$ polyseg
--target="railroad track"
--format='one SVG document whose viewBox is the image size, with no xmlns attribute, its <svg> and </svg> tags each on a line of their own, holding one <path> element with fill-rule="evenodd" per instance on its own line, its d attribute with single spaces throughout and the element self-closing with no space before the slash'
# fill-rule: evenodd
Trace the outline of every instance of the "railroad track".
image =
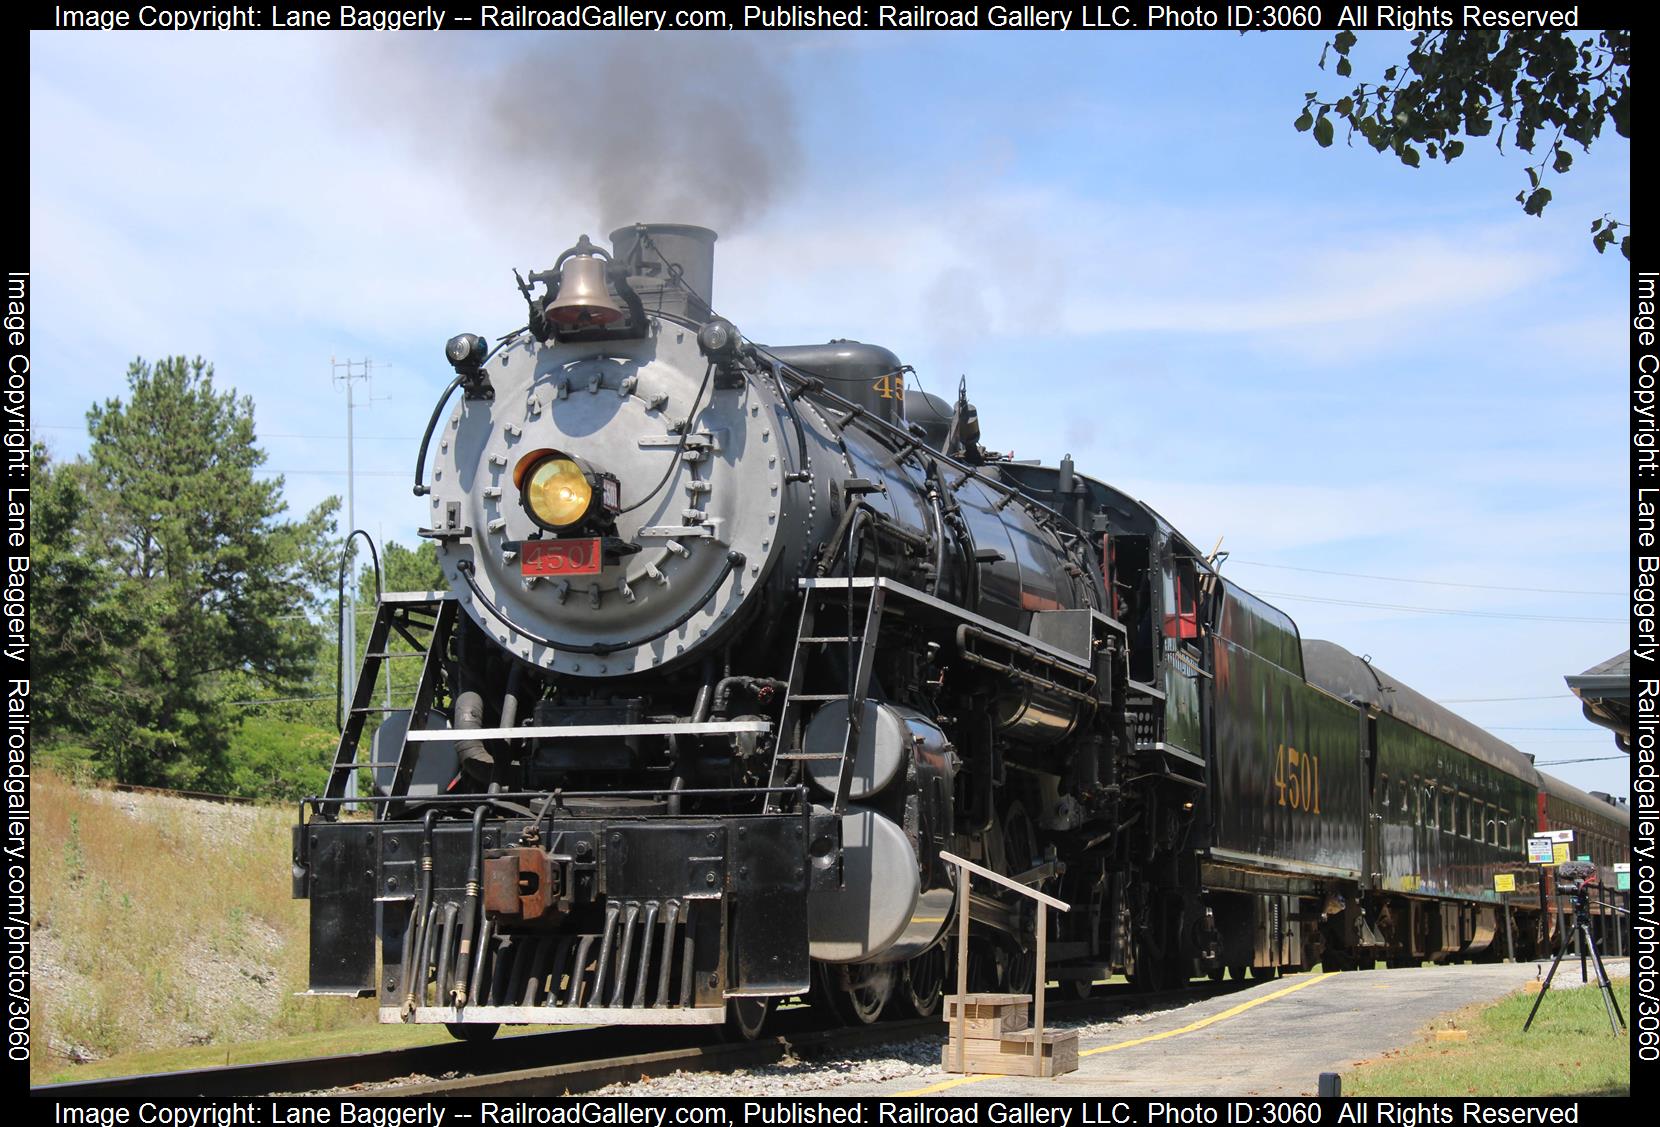
<svg viewBox="0 0 1660 1127">
<path fill-rule="evenodd" d="M 943 1021 L 937 1018 L 878 1022 L 869 1026 L 806 1029 L 796 1033 L 784 1032 L 767 1035 L 750 1042 L 722 1043 L 633 1054 L 615 1059 L 540 1065 L 528 1068 L 402 1084 L 377 1092 L 402 1099 L 441 1096 L 488 1098 L 552 1097 L 590 1092 L 612 1085 L 665 1076 L 678 1072 L 725 1072 L 768 1065 L 790 1056 L 827 1057 L 848 1051 L 908 1040 L 928 1034 L 944 1035 Z"/>
<path fill-rule="evenodd" d="M 393 1050 L 56 1084 L 34 1088 L 31 1094 L 64 1098 L 115 1097 L 229 1097 L 317 1092 L 404 1098 L 435 1096 L 519 1097 L 575 1094 L 680 1071 L 725 1071 L 762 1066 L 793 1055 L 822 1057 L 932 1034 L 945 1037 L 941 1018 L 884 1021 L 873 1025 L 828 1028 L 805 1006 L 775 1013 L 767 1035 L 750 1042 L 724 1043 L 717 1030 L 629 1026 L 585 1027 L 471 1043 L 457 1042 Z M 1052 993 L 1045 1006 L 1048 1021 L 1098 1018 L 1141 1006 L 1180 1004 L 1241 988 L 1247 983 L 1194 983 L 1186 988 L 1157 995 L 1134 994 L 1128 987 L 1110 986 L 1083 1000 L 1061 999 Z"/>
<path fill-rule="evenodd" d="M 407 1048 L 62 1083 L 33 1088 L 33 1094 L 63 1097 L 236 1097 L 322 1090 L 388 1082 L 404 1077 L 521 1069 L 539 1065 L 564 1065 L 637 1052 L 644 1043 L 659 1051 L 685 1047 L 701 1033 L 703 1040 L 713 1044 L 718 1037 L 708 1031 L 658 1030 L 648 1027 L 601 1027 L 563 1030 L 499 1038 L 486 1042 L 448 1042 Z"/>
<path fill-rule="evenodd" d="M 220 804 L 239 805 L 257 805 L 259 800 L 249 797 L 225 795 L 215 793 L 173 789 L 122 783 L 105 784 L 108 789 L 117 792 L 159 796 Z"/>
</svg>

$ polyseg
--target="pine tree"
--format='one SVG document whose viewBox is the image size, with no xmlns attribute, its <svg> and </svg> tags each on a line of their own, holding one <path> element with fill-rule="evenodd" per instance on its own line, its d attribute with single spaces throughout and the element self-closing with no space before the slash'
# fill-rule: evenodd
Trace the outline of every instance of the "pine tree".
<svg viewBox="0 0 1660 1127">
<path fill-rule="evenodd" d="M 76 535 L 96 562 L 96 577 L 82 591 L 98 585 L 118 604 L 130 632 L 108 647 L 102 664 L 114 696 L 82 723 L 99 757 L 114 776 L 128 782 L 214 788 L 230 778 L 225 749 L 240 716 L 226 701 L 222 682 L 255 680 L 274 689 L 288 690 L 307 679 L 315 664 L 316 632 L 306 619 L 329 580 L 335 498 L 319 506 L 300 521 L 283 520 L 282 479 L 255 476 L 267 457 L 256 443 L 252 400 L 215 390 L 211 365 L 182 357 L 130 365 L 128 400 L 112 399 L 88 412 L 91 457 L 72 468 L 85 485 Z M 72 609 L 60 605 L 47 612 L 57 620 L 74 619 Z M 74 692 L 74 686 L 57 685 L 52 693 Z"/>
<path fill-rule="evenodd" d="M 103 565 L 88 534 L 90 511 L 99 495 L 91 487 L 90 467 L 84 462 L 58 463 L 39 443 L 31 449 L 31 485 L 30 660 L 34 731 L 47 744 L 76 740 L 89 734 L 93 717 L 111 718 L 125 713 L 120 679 L 113 675 L 114 656 L 135 643 L 139 621 L 119 596 L 119 586 Z"/>
</svg>

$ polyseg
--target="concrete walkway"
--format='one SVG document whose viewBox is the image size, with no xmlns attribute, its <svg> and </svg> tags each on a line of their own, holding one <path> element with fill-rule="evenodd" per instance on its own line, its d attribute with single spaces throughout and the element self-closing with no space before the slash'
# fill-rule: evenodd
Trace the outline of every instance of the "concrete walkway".
<svg viewBox="0 0 1660 1127">
<path fill-rule="evenodd" d="M 1151 1096 L 1270 1095 L 1314 1094 L 1320 1072 L 1343 1072 L 1350 1064 L 1411 1044 L 1436 1017 L 1470 1004 L 1496 1000 L 1543 976 L 1549 963 L 1469 965 L 1290 976 L 1131 1021 L 1081 1025 L 1079 1070 L 1052 1080 L 947 1074 L 838 1088 L 837 1095 L 922 1095 L 945 1097 L 1147 1095 Z M 1581 987 L 1578 962 L 1565 958 L 1550 991 Z M 1629 974 L 1627 959 L 1604 960 L 1612 979 Z"/>
</svg>

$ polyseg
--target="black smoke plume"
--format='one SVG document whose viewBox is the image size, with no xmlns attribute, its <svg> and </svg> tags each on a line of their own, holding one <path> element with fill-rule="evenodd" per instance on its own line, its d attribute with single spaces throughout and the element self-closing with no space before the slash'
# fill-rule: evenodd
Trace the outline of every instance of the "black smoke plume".
<svg viewBox="0 0 1660 1127">
<path fill-rule="evenodd" d="M 750 41 L 728 35 L 555 33 L 520 37 L 504 51 L 493 37 L 463 60 L 451 50 L 392 43 L 367 67 L 357 58 L 351 84 L 369 96 L 375 116 L 410 129 L 433 162 L 459 170 L 485 196 L 531 208 L 530 214 L 512 217 L 542 225 L 556 201 L 583 208 L 607 229 L 636 221 L 692 222 L 730 234 L 777 202 L 794 178 L 801 157 L 793 98 L 775 58 Z"/>
</svg>

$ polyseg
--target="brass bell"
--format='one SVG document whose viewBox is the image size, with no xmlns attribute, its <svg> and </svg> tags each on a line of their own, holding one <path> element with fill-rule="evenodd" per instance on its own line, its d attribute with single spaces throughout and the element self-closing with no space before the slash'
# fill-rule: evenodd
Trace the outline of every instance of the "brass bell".
<svg viewBox="0 0 1660 1127">
<path fill-rule="evenodd" d="M 556 297 L 545 307 L 544 315 L 548 321 L 565 328 L 605 326 L 620 319 L 625 315 L 610 297 L 606 282 L 606 265 L 598 255 L 603 253 L 583 236 L 576 246 L 561 256 L 560 281 Z"/>
</svg>

